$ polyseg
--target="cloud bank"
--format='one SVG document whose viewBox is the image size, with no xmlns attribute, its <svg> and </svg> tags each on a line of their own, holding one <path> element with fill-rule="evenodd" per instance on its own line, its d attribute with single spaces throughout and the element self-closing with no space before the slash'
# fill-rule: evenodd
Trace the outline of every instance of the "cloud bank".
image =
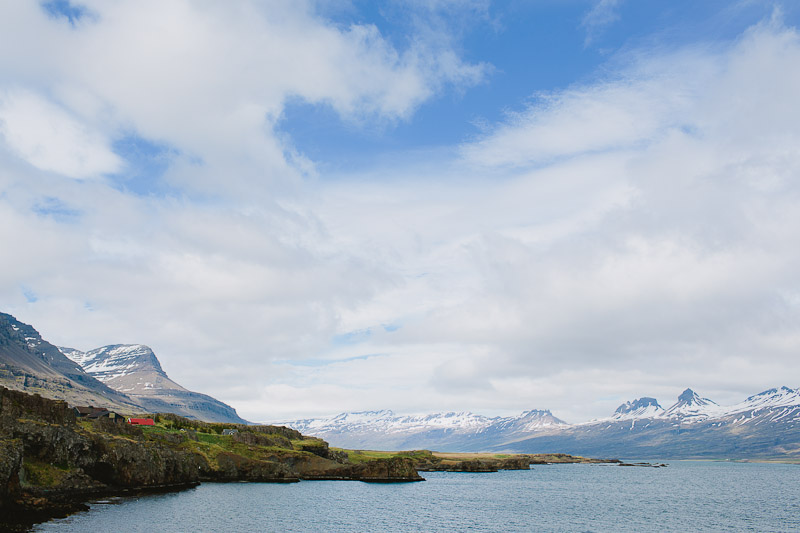
<svg viewBox="0 0 800 533">
<path fill-rule="evenodd" d="M 754 25 L 732 43 L 688 45 L 670 50 L 638 50 L 600 78 L 532 97 L 529 105 L 447 155 L 423 162 L 413 159 L 332 179 L 276 129 L 288 102 L 299 100 L 328 107 L 350 124 L 411 122 L 419 107 L 449 90 L 465 90 L 484 80 L 489 66 L 460 58 L 456 36 L 392 41 L 373 24 L 335 24 L 308 2 L 219 4 L 85 1 L 77 19 L 27 3 L 6 4 L 0 22 L 0 49 L 22 52 L 0 54 L 0 242 L 11 258 L 0 272 L 0 295 L 6 310 L 33 324 L 51 341 L 81 349 L 125 341 L 152 345 L 172 379 L 233 404 L 246 419 L 269 420 L 355 409 L 389 408 L 402 412 L 454 409 L 496 413 L 544 407 L 572 422 L 606 414 L 624 400 L 644 395 L 670 398 L 688 385 L 723 403 L 783 382 L 795 369 L 800 311 L 799 190 L 800 36 L 774 20 Z M 143 189 L 131 187 L 136 159 L 161 161 Z"/>
</svg>

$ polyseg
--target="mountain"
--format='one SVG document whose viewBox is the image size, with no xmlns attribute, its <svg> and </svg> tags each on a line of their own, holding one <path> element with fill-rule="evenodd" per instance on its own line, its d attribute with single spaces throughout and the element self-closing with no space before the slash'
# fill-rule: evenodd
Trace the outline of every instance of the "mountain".
<svg viewBox="0 0 800 533">
<path fill-rule="evenodd" d="M 619 406 L 611 418 L 614 420 L 632 420 L 650 418 L 661 415 L 664 411 L 655 398 L 645 397 L 636 400 L 627 402 Z"/>
<path fill-rule="evenodd" d="M 800 458 L 800 390 L 782 387 L 757 394 L 736 405 L 724 407 L 687 389 L 678 398 L 675 404 L 664 410 L 657 410 L 648 397 L 620 406 L 613 417 L 564 427 L 561 431 L 532 433 L 527 438 L 493 445 L 490 450 L 512 449 L 518 452 L 530 453 L 545 450 L 557 450 L 564 453 L 635 458 L 728 458 L 735 459 L 789 457 Z M 640 416 L 629 416 L 638 409 Z M 648 403 L 650 411 L 641 408 Z"/>
<path fill-rule="evenodd" d="M 59 348 L 44 340 L 34 328 L 5 313 L 0 313 L 0 385 L 10 389 L 39 394 L 44 397 L 66 401 L 71 405 L 92 405 L 110 408 L 124 413 L 151 412 L 166 412 L 210 422 L 246 423 L 233 408 L 207 395 L 190 391 L 171 380 L 164 371 L 152 350 L 145 345 L 112 345 L 85 352 L 69 348 Z"/>
<path fill-rule="evenodd" d="M 733 406 L 729 409 L 730 413 L 750 413 L 750 414 L 764 410 L 771 410 L 784 408 L 782 412 L 790 412 L 792 408 L 800 405 L 800 389 L 792 389 L 784 386 L 779 389 L 773 388 L 753 396 L 748 397 L 744 402 Z"/>
<path fill-rule="evenodd" d="M 531 410 L 514 417 L 487 417 L 467 412 L 450 412 L 425 415 L 396 415 L 390 410 L 341 413 L 328 418 L 287 421 L 281 423 L 306 434 L 320 437 L 341 447 L 350 448 L 406 449 L 429 448 L 431 443 L 436 443 L 438 449 L 458 450 L 471 446 L 476 442 L 495 442 L 499 439 L 527 435 L 533 431 L 565 425 L 565 422 L 553 416 L 549 411 Z"/>
<path fill-rule="evenodd" d="M 722 413 L 725 411 L 718 404 L 706 398 L 702 398 L 693 391 L 687 388 L 678 398 L 678 401 L 659 415 L 666 418 L 671 418 L 680 419 L 686 422 L 701 421 Z"/>
<path fill-rule="evenodd" d="M 87 373 L 78 364 L 66 357 L 53 345 L 42 339 L 41 335 L 31 326 L 23 323 L 7 313 L 0 313 L 0 384 L 10 389 L 40 394 L 42 396 L 64 400 L 73 405 L 97 405 L 125 411 L 141 409 L 130 397 L 111 388 Z"/>
<path fill-rule="evenodd" d="M 246 423 L 232 407 L 207 395 L 190 391 L 170 379 L 163 370 L 156 356 L 148 346 L 137 344 L 120 344 L 104 346 L 85 352 L 81 352 L 72 348 L 60 347 L 60 351 L 71 360 L 81 366 L 84 371 L 112 389 L 125 394 L 149 412 L 168 412 L 191 418 L 212 422 Z"/>
<path fill-rule="evenodd" d="M 515 417 L 486 417 L 469 413 L 451 413 L 411 416 L 400 416 L 388 411 L 345 413 L 330 418 L 283 422 L 288 426 L 329 441 L 332 445 L 344 447 L 399 450 L 421 448 L 457 452 L 569 453 L 575 455 L 648 459 L 713 458 L 731 458 L 735 459 L 789 457 L 800 458 L 800 389 L 783 387 L 767 390 L 730 407 L 721 406 L 689 389 L 680 394 L 676 402 L 665 410 L 654 397 L 645 397 L 624 403 L 609 417 L 577 424 L 567 424 L 546 411 L 529 411 Z"/>
</svg>

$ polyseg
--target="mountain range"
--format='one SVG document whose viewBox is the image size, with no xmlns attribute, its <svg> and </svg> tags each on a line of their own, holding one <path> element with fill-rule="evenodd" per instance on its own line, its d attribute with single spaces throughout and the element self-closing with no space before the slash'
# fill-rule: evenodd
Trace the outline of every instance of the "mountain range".
<svg viewBox="0 0 800 533">
<path fill-rule="evenodd" d="M 396 415 L 390 411 L 373 411 L 341 414 L 328 418 L 287 421 L 281 423 L 307 434 L 323 438 L 335 446 L 354 448 L 404 450 L 424 448 L 440 451 L 538 453 L 565 453 L 597 457 L 656 458 L 800 458 L 800 389 L 781 387 L 761 392 L 733 406 L 721 406 L 687 388 L 669 408 L 663 408 L 654 397 L 644 397 L 622 404 L 608 417 L 577 424 L 569 424 L 542 410 L 527 411 L 516 417 L 487 417 L 466 412 L 407 416 Z"/>
<path fill-rule="evenodd" d="M 207 395 L 190 391 L 171 380 L 163 370 L 153 351 L 145 345 L 111 345 L 84 352 L 69 348 L 59 348 L 48 342 L 32 327 L 5 313 L 0 313 L 0 384 L 10 389 L 40 394 L 45 397 L 67 401 L 71 405 L 92 405 L 110 408 L 125 413 L 150 412 L 166 412 L 209 422 L 246 423 L 232 407 Z"/>
<path fill-rule="evenodd" d="M 405 450 L 426 448 L 441 451 L 476 451 L 530 453 L 565 453 L 595 457 L 654 458 L 800 458 L 800 390 L 784 387 L 766 390 L 731 406 L 721 406 L 687 388 L 672 405 L 664 409 L 654 397 L 644 397 L 622 404 L 609 417 L 571 425 L 546 410 L 530 410 L 513 417 L 488 417 L 467 412 L 455 412 L 420 415 L 397 415 L 390 411 L 369 411 L 341 414 L 331 417 L 281 422 L 306 434 L 323 438 L 335 446 L 359 449 Z M 149 347 L 139 344 L 116 344 L 85 351 L 57 347 L 43 339 L 34 328 L 0 312 L 0 386 L 67 401 L 70 405 L 92 405 L 112 408 L 123 413 L 167 412 L 211 422 L 245 423 L 231 407 L 207 395 L 189 391 L 170 379 Z"/>
</svg>

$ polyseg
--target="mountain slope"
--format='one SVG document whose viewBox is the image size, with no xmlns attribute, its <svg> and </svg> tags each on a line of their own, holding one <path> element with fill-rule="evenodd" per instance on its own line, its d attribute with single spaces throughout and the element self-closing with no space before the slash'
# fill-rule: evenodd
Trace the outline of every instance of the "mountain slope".
<svg viewBox="0 0 800 533">
<path fill-rule="evenodd" d="M 499 439 L 527 435 L 532 431 L 561 426 L 566 423 L 556 418 L 548 411 L 532 410 L 515 417 L 487 417 L 467 412 L 451 412 L 426 415 L 395 415 L 391 410 L 341 413 L 328 418 L 287 421 L 282 423 L 299 431 L 326 439 L 340 447 L 353 448 L 409 449 L 433 447 L 440 450 L 460 450 L 476 442 L 495 442 Z"/>
<path fill-rule="evenodd" d="M 645 397 L 622 404 L 610 417 L 578 424 L 566 424 L 547 411 L 529 411 L 518 416 L 489 418 L 469 413 L 450 413 L 415 416 L 400 416 L 389 411 L 346 413 L 324 419 L 310 419 L 283 423 L 305 433 L 324 438 L 336 446 L 376 449 L 403 449 L 426 448 L 439 451 L 468 452 L 561 453 L 597 457 L 617 457 L 651 459 L 680 458 L 710 458 L 800 457 L 800 390 L 782 387 L 757 394 L 734 406 L 723 407 L 689 389 L 685 390 L 669 408 L 663 409 L 655 398 Z"/>
<path fill-rule="evenodd" d="M 687 389 L 670 408 L 647 416 L 627 419 L 615 416 L 605 419 L 564 427 L 561 431 L 533 433 L 525 439 L 496 444 L 490 449 L 530 453 L 551 450 L 567 453 L 636 458 L 728 458 L 741 459 L 763 457 L 800 457 L 800 390 L 783 387 L 762 392 L 734 406 L 723 407 Z"/>
<path fill-rule="evenodd" d="M 704 420 L 724 413 L 724 409 L 714 402 L 706 398 L 702 398 L 692 390 L 687 388 L 678 398 L 677 402 L 664 411 L 660 416 L 666 418 L 673 418 L 680 419 L 686 422 L 692 422 Z"/>
<path fill-rule="evenodd" d="M 18 321 L 11 315 L 0 312 L 0 384 L 10 389 L 37 393 L 45 397 L 64 400 L 74 405 L 98 405 L 126 411 L 133 411 L 141 409 L 131 398 L 107 386 L 84 371 L 80 366 L 65 356 L 54 346 L 41 338 L 40 334 L 31 326 Z"/>
<path fill-rule="evenodd" d="M 207 395 L 190 391 L 169 379 L 152 350 L 144 345 L 112 345 L 85 352 L 69 348 L 58 348 L 44 340 L 32 326 L 22 323 L 7 313 L 0 313 L 0 384 L 10 389 L 39 394 L 44 397 L 66 401 L 72 405 L 92 405 L 106 407 L 125 413 L 150 412 L 166 412 L 210 422 L 246 423 L 233 408 Z"/>
<path fill-rule="evenodd" d="M 652 418 L 659 416 L 664 413 L 664 409 L 660 406 L 655 398 L 645 397 L 628 402 L 619 406 L 611 418 L 614 420 L 631 420 Z"/>
<path fill-rule="evenodd" d="M 141 344 L 121 345 L 107 345 L 83 353 L 71 348 L 60 347 L 59 350 L 71 360 L 80 365 L 84 371 L 113 389 L 127 395 L 149 412 L 168 412 L 191 418 L 212 422 L 246 423 L 232 407 L 207 395 L 188 390 L 170 379 L 163 370 L 156 356 L 150 348 Z"/>
</svg>

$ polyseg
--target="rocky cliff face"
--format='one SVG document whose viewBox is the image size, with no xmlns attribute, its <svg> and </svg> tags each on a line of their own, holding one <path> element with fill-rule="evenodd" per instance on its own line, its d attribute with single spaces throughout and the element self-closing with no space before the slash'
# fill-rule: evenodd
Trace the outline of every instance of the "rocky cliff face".
<svg viewBox="0 0 800 533">
<path fill-rule="evenodd" d="M 421 481 L 412 463 L 381 458 L 367 464 L 350 464 L 346 455 L 329 449 L 327 443 L 284 427 L 205 423 L 173 415 L 158 417 L 161 425 L 145 429 L 106 419 L 79 421 L 66 403 L 0 387 L 0 530 L 9 523 L 25 523 L 75 509 L 76 503 L 88 498 L 129 490 L 173 489 L 190 486 L 204 480 L 289 482 L 304 479 L 333 479 L 371 481 Z M 231 435 L 220 435 L 223 427 L 235 433 Z"/>
<path fill-rule="evenodd" d="M 18 321 L 11 315 L 0 313 L 0 385 L 11 389 L 35 393 L 50 398 L 64 400 L 73 405 L 91 405 L 107 407 L 125 413 L 148 412 L 168 412 L 192 418 L 213 422 L 246 423 L 232 407 L 210 396 L 188 390 L 171 380 L 163 370 L 156 356 L 149 347 L 142 345 L 111 345 L 84 352 L 70 348 L 58 348 L 43 339 L 33 327 Z"/>
<path fill-rule="evenodd" d="M 23 390 L 39 394 L 43 396 L 65 400 L 75 405 L 96 405 L 110 407 L 116 409 L 139 410 L 142 409 L 127 396 L 105 385 L 87 373 L 77 364 L 66 357 L 54 346 L 41 338 L 40 334 L 31 326 L 18 321 L 11 315 L 0 313 L 0 385 L 16 390 Z"/>
</svg>

